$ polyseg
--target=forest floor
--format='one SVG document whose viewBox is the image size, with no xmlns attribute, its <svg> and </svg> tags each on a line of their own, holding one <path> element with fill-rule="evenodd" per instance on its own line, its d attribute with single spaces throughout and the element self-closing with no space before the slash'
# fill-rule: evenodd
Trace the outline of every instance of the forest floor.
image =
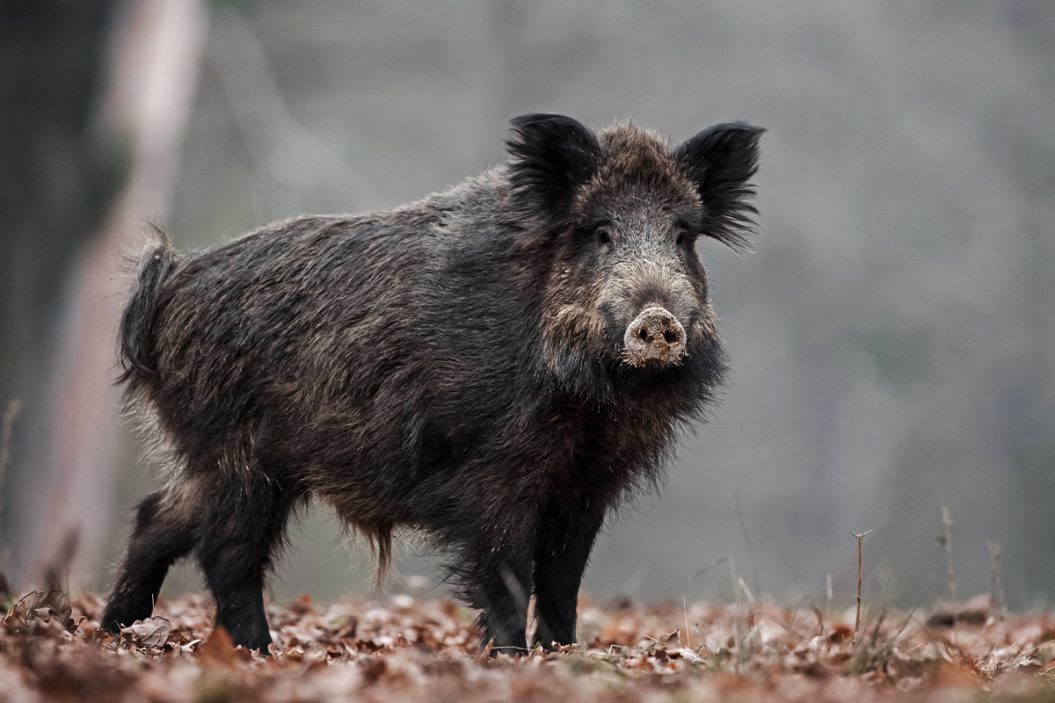
<svg viewBox="0 0 1055 703">
<path fill-rule="evenodd" d="M 749 604 L 639 604 L 626 601 L 595 605 L 585 598 L 580 607 L 579 634 L 583 643 L 551 654 L 538 651 L 519 657 L 481 653 L 470 613 L 451 603 L 395 596 L 385 600 L 315 604 L 307 597 L 267 608 L 276 643 L 270 658 L 234 648 L 225 632 L 211 630 L 211 605 L 205 597 L 186 596 L 160 601 L 153 618 L 136 623 L 115 638 L 97 629 L 103 601 L 94 595 L 70 599 L 56 591 L 30 594 L 13 605 L 0 628 L 0 699 L 15 701 L 56 700 L 103 701 L 385 701 L 749 701 L 1055 701 L 1055 615 L 996 615 L 982 602 L 930 612 L 867 614 L 855 639 L 852 612 L 828 615 L 821 609 Z"/>
</svg>

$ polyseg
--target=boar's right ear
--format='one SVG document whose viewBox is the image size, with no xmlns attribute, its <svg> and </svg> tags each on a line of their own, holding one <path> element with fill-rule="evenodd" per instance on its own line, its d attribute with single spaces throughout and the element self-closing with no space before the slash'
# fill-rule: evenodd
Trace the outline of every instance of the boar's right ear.
<svg viewBox="0 0 1055 703">
<path fill-rule="evenodd" d="M 523 115 L 512 119 L 512 135 L 506 142 L 511 157 L 510 168 L 510 181 L 515 207 L 525 216 L 532 219 L 558 221 L 566 215 L 572 203 L 576 192 L 595 172 L 600 154 L 600 146 L 594 133 L 578 121 L 562 115 L 537 113 Z"/>
<path fill-rule="evenodd" d="M 737 249 L 749 247 L 745 233 L 749 234 L 754 223 L 753 217 L 757 212 L 751 201 L 755 194 L 754 186 L 748 182 L 757 170 L 759 141 L 764 130 L 742 122 L 715 124 L 685 141 L 675 152 L 675 158 L 694 185 L 702 201 L 705 217 L 705 234 Z"/>
</svg>

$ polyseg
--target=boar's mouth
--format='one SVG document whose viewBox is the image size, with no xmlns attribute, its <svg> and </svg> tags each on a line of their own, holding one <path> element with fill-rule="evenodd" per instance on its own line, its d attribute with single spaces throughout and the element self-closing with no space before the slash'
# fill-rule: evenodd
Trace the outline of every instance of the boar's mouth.
<svg viewBox="0 0 1055 703">
<path fill-rule="evenodd" d="M 624 363 L 637 368 L 648 367 L 666 367 L 678 364 L 687 353 L 686 346 L 686 331 L 674 315 L 664 308 L 659 306 L 646 307 L 628 326 L 623 337 L 623 350 L 621 356 Z"/>
</svg>

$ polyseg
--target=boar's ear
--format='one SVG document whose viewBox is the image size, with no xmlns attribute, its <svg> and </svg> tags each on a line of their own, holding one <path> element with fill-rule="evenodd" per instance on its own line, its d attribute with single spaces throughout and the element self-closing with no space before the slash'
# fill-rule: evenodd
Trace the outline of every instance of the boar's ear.
<svg viewBox="0 0 1055 703">
<path fill-rule="evenodd" d="M 511 157 L 510 168 L 510 180 L 515 206 L 525 217 L 544 220 L 548 219 L 559 220 L 566 215 L 578 188 L 590 178 L 596 170 L 600 149 L 596 136 L 591 130 L 572 118 L 554 114 L 528 114 L 511 119 L 512 134 L 506 142 Z"/>
<path fill-rule="evenodd" d="M 758 168 L 758 143 L 764 130 L 741 122 L 719 124 L 709 127 L 683 143 L 675 152 L 675 157 L 695 186 L 703 204 L 705 217 L 703 234 L 710 236 L 734 248 L 746 248 L 749 244 L 747 236 L 754 224 L 753 216 L 758 212 L 750 202 L 755 194 L 754 186 L 748 182 Z"/>
</svg>

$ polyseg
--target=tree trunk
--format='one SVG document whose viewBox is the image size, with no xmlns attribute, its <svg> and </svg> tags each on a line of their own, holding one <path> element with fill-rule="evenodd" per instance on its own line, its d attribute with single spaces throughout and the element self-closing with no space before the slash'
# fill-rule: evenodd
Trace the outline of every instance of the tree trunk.
<svg viewBox="0 0 1055 703">
<path fill-rule="evenodd" d="M 23 464 L 25 474 L 34 465 L 34 481 L 42 485 L 39 502 L 13 536 L 24 551 L 25 578 L 33 584 L 54 579 L 54 571 L 66 568 L 75 583 L 98 567 L 104 557 L 104 541 L 112 517 L 120 404 L 119 390 L 113 385 L 116 343 L 114 335 L 127 285 L 128 267 L 122 264 L 123 256 L 137 253 L 146 217 L 161 222 L 168 213 L 178 171 L 182 141 L 196 93 L 206 27 L 206 13 L 201 0 L 133 0 L 120 4 L 113 21 L 104 81 L 94 117 L 96 138 L 107 139 L 116 134 L 127 146 L 128 175 L 103 218 L 78 255 L 62 296 L 56 358 L 48 381 L 46 414 L 29 430 L 40 450 Z M 73 542 L 80 544 L 72 563 L 64 564 Z"/>
</svg>

